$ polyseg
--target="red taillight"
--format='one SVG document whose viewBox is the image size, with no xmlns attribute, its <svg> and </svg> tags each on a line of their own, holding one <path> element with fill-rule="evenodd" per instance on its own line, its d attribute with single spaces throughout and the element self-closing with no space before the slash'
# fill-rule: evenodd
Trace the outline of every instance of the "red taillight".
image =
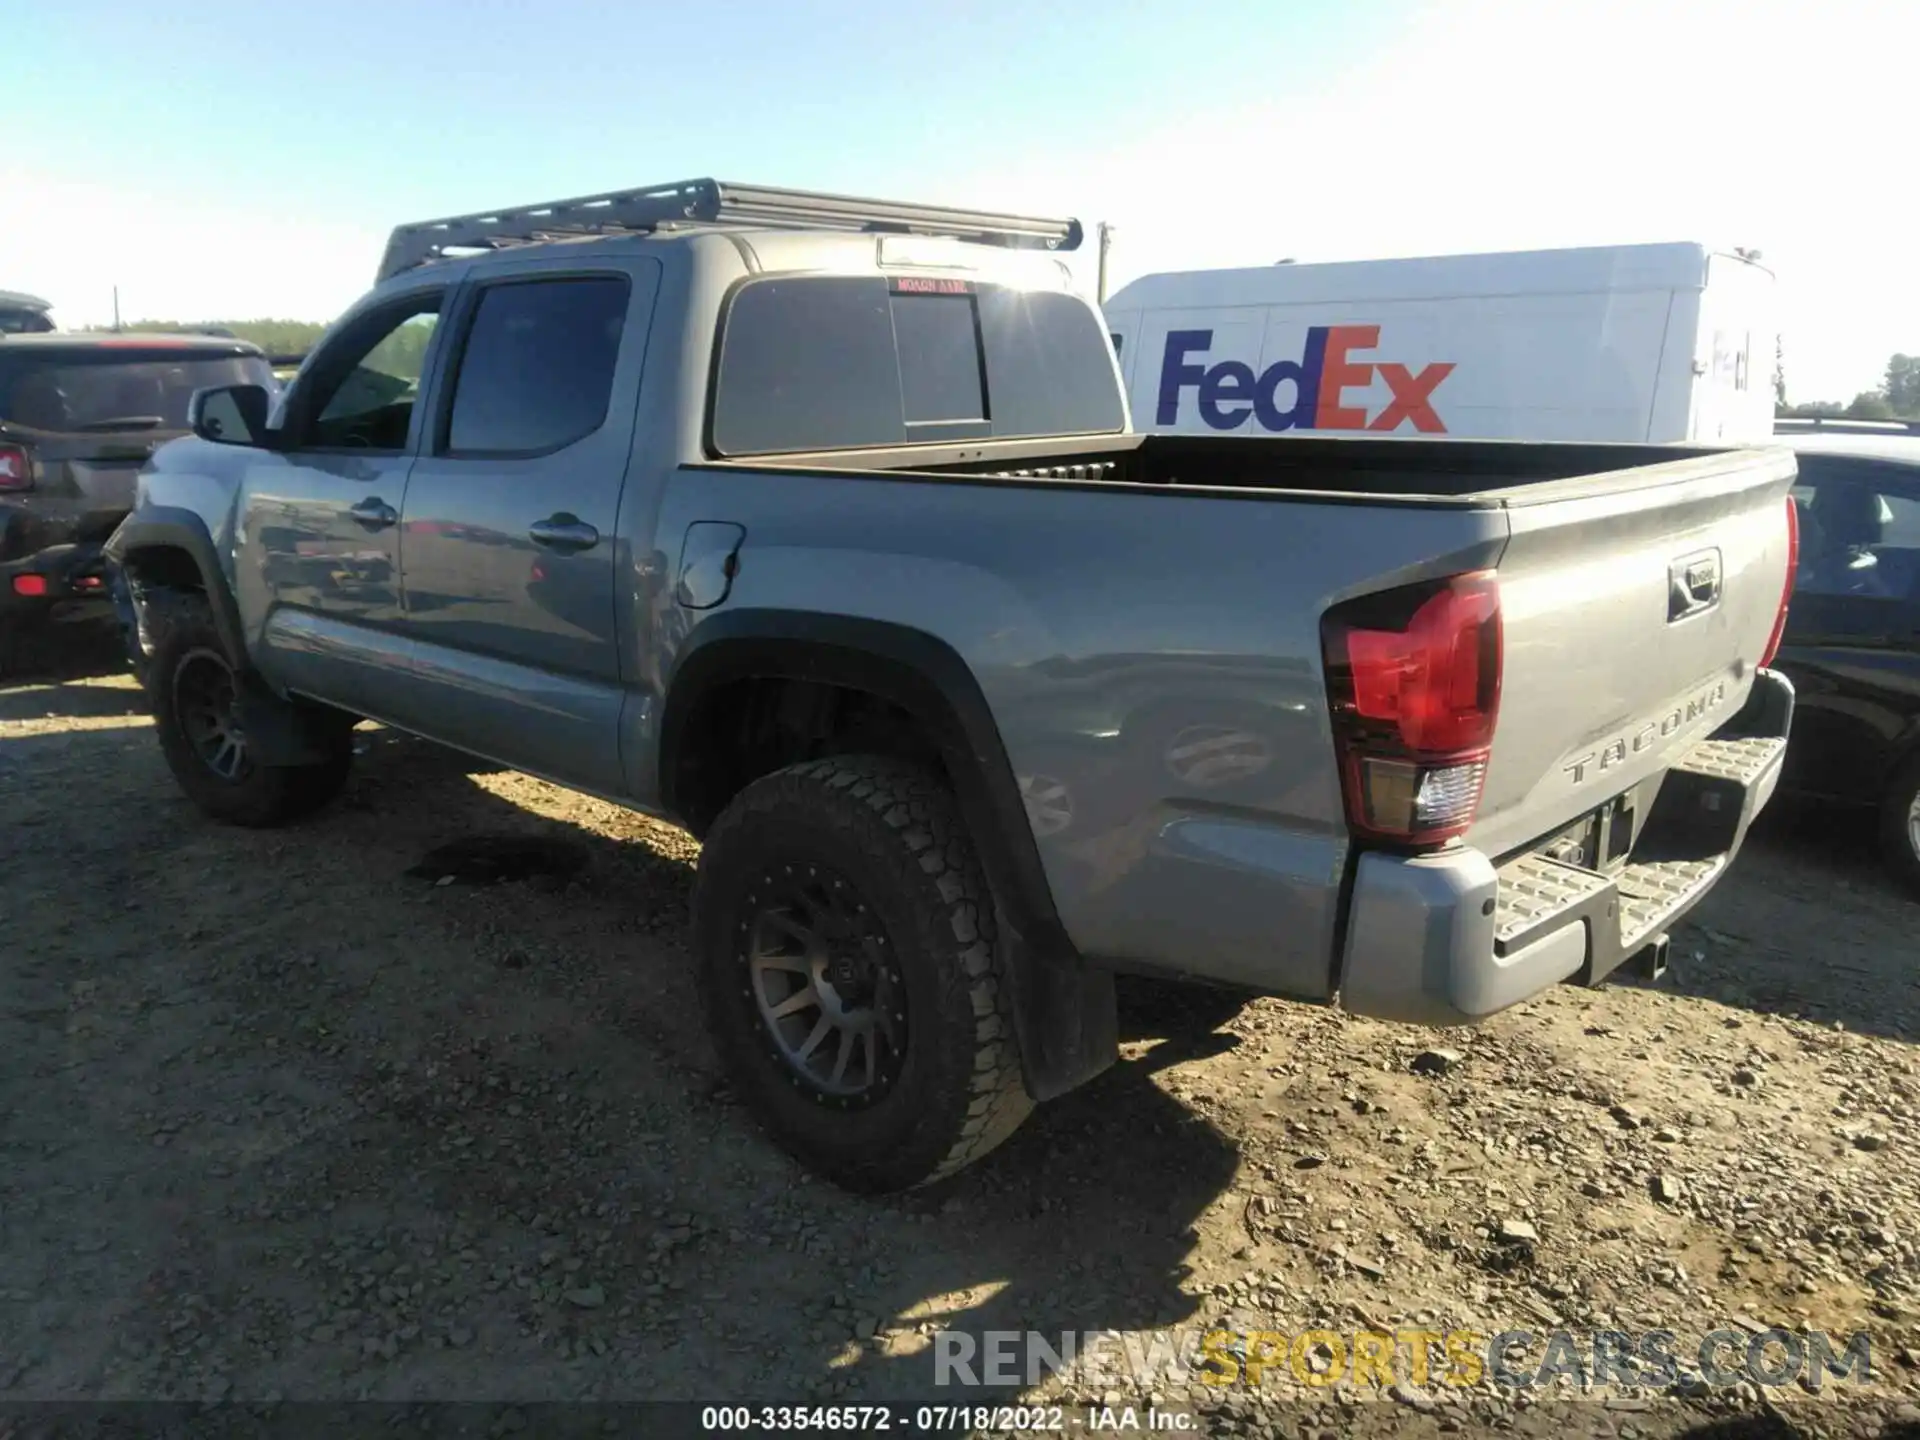
<svg viewBox="0 0 1920 1440">
<path fill-rule="evenodd" d="M 13 576 L 12 585 L 15 594 L 25 597 L 44 597 L 48 592 L 48 581 L 44 575 L 25 573 Z"/>
<path fill-rule="evenodd" d="M 1782 644 L 1788 619 L 1790 603 L 1797 573 L 1799 542 L 1798 506 L 1790 495 L 1786 502 L 1787 543 L 1786 572 L 1776 620 L 1760 665 L 1764 668 L 1772 664 Z"/>
<path fill-rule="evenodd" d="M 28 454 L 24 449 L 16 446 L 0 446 L 0 492 L 28 490 L 32 487 L 31 466 Z"/>
<path fill-rule="evenodd" d="M 1479 572 L 1371 596 L 1335 607 L 1323 620 L 1322 635 L 1331 710 L 1350 825 L 1363 836 L 1405 844 L 1435 844 L 1456 837 L 1470 827 L 1477 811 L 1497 717 L 1503 655 L 1499 592 L 1494 572 Z"/>
</svg>

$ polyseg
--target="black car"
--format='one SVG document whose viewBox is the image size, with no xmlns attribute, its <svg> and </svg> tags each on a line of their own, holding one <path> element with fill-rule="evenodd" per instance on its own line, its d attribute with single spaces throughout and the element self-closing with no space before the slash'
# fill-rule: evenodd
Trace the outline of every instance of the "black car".
<svg viewBox="0 0 1920 1440">
<path fill-rule="evenodd" d="M 1800 474 L 1793 492 L 1800 522 L 1798 571 L 1779 667 L 1795 682 L 1798 702 L 1782 785 L 1821 798 L 1877 811 L 1883 847 L 1892 869 L 1920 894 L 1920 426 L 1822 425 L 1802 428 L 1783 424 L 1777 440 L 1796 451 Z"/>
<path fill-rule="evenodd" d="M 270 362 L 256 346 L 230 338 L 114 333 L 15 333 L 0 333 L 0 675 L 30 637 L 52 620 L 113 620 L 116 616 L 100 547 L 133 505 L 136 473 L 157 445 L 186 431 L 188 399 L 199 388 L 245 383 L 271 385 Z"/>
</svg>

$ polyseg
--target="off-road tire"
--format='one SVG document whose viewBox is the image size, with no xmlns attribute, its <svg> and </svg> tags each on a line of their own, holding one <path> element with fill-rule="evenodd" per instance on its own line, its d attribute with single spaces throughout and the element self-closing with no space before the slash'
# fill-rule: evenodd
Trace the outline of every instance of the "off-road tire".
<svg viewBox="0 0 1920 1440">
<path fill-rule="evenodd" d="M 346 784 L 352 761 L 351 725 L 344 723 L 325 731 L 328 756 L 318 763 L 296 766 L 271 766 L 252 761 L 234 780 L 220 777 L 201 759 L 177 712 L 174 680 L 182 665 L 195 658 L 226 657 L 209 605 L 203 595 L 154 589 L 144 596 L 144 622 L 153 647 L 144 679 L 163 756 L 181 789 L 208 816 L 231 824 L 259 828 L 276 827 L 306 816 L 335 797 Z M 235 677 L 236 685 L 256 686 L 258 681 L 243 673 Z"/>
<path fill-rule="evenodd" d="M 1916 841 L 1910 829 L 1916 798 L 1920 793 L 1920 755 L 1914 755 L 1897 772 L 1882 806 L 1881 819 L 1881 846 L 1886 863 L 1893 874 L 1913 896 L 1920 899 L 1920 853 L 1916 853 Z"/>
<path fill-rule="evenodd" d="M 777 1143 L 809 1169 L 852 1191 L 886 1194 L 935 1182 L 979 1159 L 1012 1134 L 1033 1107 L 1024 1083 L 993 902 L 974 849 L 946 785 L 923 768 L 878 757 L 842 757 L 799 763 L 753 783 L 735 798 L 705 837 L 692 907 L 700 994 L 712 1038 L 741 1098 Z M 898 963 L 908 1036 L 892 1088 L 864 1109 L 848 1110 L 802 1085 L 756 1007 L 744 936 L 756 910 L 750 899 L 758 882 L 778 867 L 813 863 L 845 878 L 872 910 Z"/>
</svg>

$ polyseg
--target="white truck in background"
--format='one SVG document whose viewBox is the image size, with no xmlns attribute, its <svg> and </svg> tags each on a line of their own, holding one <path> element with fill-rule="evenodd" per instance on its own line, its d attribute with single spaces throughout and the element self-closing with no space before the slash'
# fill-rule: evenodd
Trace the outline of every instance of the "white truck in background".
<svg viewBox="0 0 1920 1440">
<path fill-rule="evenodd" d="M 1765 443 L 1772 437 L 1776 336 L 1773 275 L 1751 258 L 1689 242 L 1164 273 L 1143 276 L 1120 289 L 1104 306 L 1138 429 L 1185 434 L 1365 431 L 1377 435 L 1447 434 L 1467 438 L 1646 442 Z"/>
</svg>

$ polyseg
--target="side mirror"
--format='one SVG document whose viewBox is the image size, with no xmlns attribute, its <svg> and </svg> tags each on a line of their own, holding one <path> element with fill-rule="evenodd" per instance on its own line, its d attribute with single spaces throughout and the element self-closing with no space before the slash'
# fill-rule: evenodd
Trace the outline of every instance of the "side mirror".
<svg viewBox="0 0 1920 1440">
<path fill-rule="evenodd" d="M 268 420 L 270 400 L 267 388 L 257 384 L 240 384 L 198 390 L 190 398 L 188 409 L 189 428 L 196 436 L 216 443 L 265 447 L 269 442 Z"/>
</svg>

